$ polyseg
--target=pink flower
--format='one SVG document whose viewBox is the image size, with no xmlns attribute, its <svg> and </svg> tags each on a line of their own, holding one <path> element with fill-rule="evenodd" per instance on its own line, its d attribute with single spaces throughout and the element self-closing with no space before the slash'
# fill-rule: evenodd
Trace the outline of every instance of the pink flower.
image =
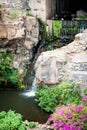
<svg viewBox="0 0 87 130">
<path fill-rule="evenodd" d="M 80 118 L 84 121 L 87 121 L 87 116 L 84 115 Z"/>
<path fill-rule="evenodd" d="M 72 116 L 69 112 L 66 116 L 68 120 L 69 119 L 73 117 Z"/>
<path fill-rule="evenodd" d="M 76 109 L 77 112 L 79 112 L 85 107 L 81 106 L 77 106 Z"/>
</svg>

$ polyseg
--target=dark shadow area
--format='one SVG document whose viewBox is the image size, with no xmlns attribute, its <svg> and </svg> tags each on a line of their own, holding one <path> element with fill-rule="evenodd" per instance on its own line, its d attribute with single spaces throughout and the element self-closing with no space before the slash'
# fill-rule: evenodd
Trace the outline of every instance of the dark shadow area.
<svg viewBox="0 0 87 130">
<path fill-rule="evenodd" d="M 82 11 L 87 12 L 87 3 L 86 5 L 87 1 L 83 0 L 78 1 L 76 5 L 76 0 L 56 0 L 56 6 L 55 4 L 56 8 L 56 12 L 54 16 L 55 20 L 56 19 L 71 20 L 73 17 L 76 18 L 76 14 L 78 10 L 84 10 Z"/>
</svg>

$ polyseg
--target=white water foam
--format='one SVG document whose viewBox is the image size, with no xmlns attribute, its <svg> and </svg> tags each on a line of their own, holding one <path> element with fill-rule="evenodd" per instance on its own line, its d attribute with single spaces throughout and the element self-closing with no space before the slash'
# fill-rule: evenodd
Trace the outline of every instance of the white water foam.
<svg viewBox="0 0 87 130">
<path fill-rule="evenodd" d="M 33 82 L 31 89 L 30 89 L 26 91 L 21 95 L 23 95 L 27 97 L 34 97 L 35 95 L 36 90 L 37 88 L 36 83 L 36 79 L 34 79 Z"/>
</svg>

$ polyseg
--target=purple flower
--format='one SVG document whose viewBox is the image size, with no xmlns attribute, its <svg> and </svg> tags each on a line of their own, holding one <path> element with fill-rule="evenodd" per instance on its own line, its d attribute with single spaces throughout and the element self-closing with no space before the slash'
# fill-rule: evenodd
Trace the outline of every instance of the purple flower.
<svg viewBox="0 0 87 130">
<path fill-rule="evenodd" d="M 56 121 L 54 125 L 54 127 L 56 130 L 59 129 L 59 121 Z"/>
<path fill-rule="evenodd" d="M 80 118 L 84 121 L 87 121 L 87 116 L 84 115 Z"/>
<path fill-rule="evenodd" d="M 52 115 L 49 115 L 51 116 L 47 119 L 50 121 L 54 120 L 52 119 Z"/>
<path fill-rule="evenodd" d="M 76 108 L 76 112 L 79 112 L 85 107 L 81 106 L 77 106 Z"/>
<path fill-rule="evenodd" d="M 81 130 L 80 127 L 76 126 L 72 124 L 72 125 L 65 123 L 62 129 L 63 130 Z"/>
<path fill-rule="evenodd" d="M 73 117 L 72 116 L 69 112 L 66 116 L 68 120 L 69 119 Z"/>
<path fill-rule="evenodd" d="M 87 125 L 87 106 L 79 105 L 78 106 L 74 104 L 68 104 L 65 106 L 58 107 L 58 110 L 53 114 L 52 114 L 48 120 L 49 124 L 54 127 L 51 127 L 56 130 L 83 130 L 85 127 L 85 122 Z"/>
</svg>

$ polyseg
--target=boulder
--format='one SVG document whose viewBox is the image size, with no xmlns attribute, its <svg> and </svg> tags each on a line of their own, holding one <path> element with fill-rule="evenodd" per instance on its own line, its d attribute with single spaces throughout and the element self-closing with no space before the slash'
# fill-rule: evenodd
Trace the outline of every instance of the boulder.
<svg viewBox="0 0 87 130">
<path fill-rule="evenodd" d="M 87 85 L 87 30 L 86 30 L 82 33 L 80 33 L 76 35 L 74 41 L 69 44 L 66 46 L 62 47 L 59 49 L 54 50 L 41 53 L 41 54 L 38 58 L 35 65 L 34 70 L 35 68 L 35 74 L 36 82 L 41 85 L 43 84 L 52 85 L 52 84 L 54 85 L 62 82 L 63 81 L 72 81 L 79 84 L 86 85 Z"/>
</svg>

